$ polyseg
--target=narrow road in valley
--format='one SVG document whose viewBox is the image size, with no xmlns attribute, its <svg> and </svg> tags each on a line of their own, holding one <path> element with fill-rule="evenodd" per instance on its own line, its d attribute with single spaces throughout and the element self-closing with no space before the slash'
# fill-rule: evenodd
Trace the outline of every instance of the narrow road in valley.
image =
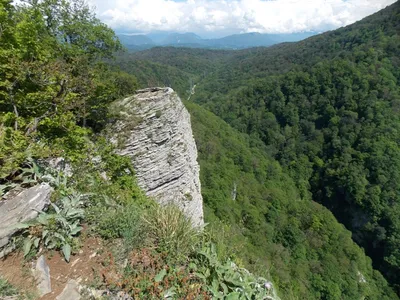
<svg viewBox="0 0 400 300">
<path fill-rule="evenodd" d="M 197 85 L 195 84 L 192 88 L 190 92 L 190 94 L 187 100 L 189 101 L 191 97 L 191 96 L 195 94 L 195 89 Z"/>
</svg>

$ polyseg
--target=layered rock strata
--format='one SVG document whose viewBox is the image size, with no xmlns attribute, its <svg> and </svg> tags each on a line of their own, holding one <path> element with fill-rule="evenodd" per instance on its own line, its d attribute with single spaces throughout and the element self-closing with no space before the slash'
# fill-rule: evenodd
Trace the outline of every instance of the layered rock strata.
<svg viewBox="0 0 400 300">
<path fill-rule="evenodd" d="M 132 160 L 138 183 L 148 196 L 152 197 L 161 204 L 174 203 L 191 219 L 194 225 L 198 226 L 204 224 L 201 190 L 199 176 L 199 166 L 197 162 L 197 149 L 191 130 L 190 116 L 177 94 L 170 88 L 153 88 L 138 91 L 135 95 L 119 102 L 117 106 L 122 116 L 122 120 L 118 121 L 113 130 L 114 141 L 120 140 L 120 154 L 129 156 Z"/>
</svg>

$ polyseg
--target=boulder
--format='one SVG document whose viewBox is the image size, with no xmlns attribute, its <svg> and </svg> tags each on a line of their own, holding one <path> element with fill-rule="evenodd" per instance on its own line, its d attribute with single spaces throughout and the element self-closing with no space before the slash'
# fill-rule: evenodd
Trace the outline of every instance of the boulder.
<svg viewBox="0 0 400 300">
<path fill-rule="evenodd" d="M 12 248 L 11 246 L 7 246 L 12 236 L 18 229 L 16 229 L 16 225 L 22 222 L 26 222 L 33 219 L 50 204 L 50 197 L 53 190 L 51 186 L 45 183 L 43 184 L 37 185 L 27 189 L 24 189 L 18 193 L 11 191 L 3 197 L 5 198 L 0 201 L 0 258 L 7 254 Z"/>
</svg>

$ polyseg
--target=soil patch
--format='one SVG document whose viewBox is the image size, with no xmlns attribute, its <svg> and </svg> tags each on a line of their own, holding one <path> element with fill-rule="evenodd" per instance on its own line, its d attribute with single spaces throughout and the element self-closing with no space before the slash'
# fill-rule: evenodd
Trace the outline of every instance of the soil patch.
<svg viewBox="0 0 400 300">
<path fill-rule="evenodd" d="M 101 272 L 103 268 L 103 263 L 107 256 L 107 253 L 104 253 L 103 241 L 98 238 L 89 237 L 84 239 L 83 244 L 78 253 L 72 256 L 69 263 L 66 262 L 60 252 L 56 251 L 44 252 L 46 261 L 50 269 L 52 292 L 40 298 L 37 297 L 35 280 L 32 274 L 32 269 L 34 268 L 36 260 L 28 261 L 25 260 L 22 253 L 16 252 L 9 255 L 4 259 L 0 260 L 0 275 L 9 281 L 13 285 L 19 289 L 30 295 L 36 295 L 34 298 L 42 300 L 53 300 L 62 292 L 69 279 L 73 279 L 86 286 L 90 286 L 99 281 Z"/>
</svg>

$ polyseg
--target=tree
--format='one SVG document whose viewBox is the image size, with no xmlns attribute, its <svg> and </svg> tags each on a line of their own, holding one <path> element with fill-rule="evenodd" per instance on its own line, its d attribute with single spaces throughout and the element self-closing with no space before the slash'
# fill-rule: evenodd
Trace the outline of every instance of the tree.
<svg viewBox="0 0 400 300">
<path fill-rule="evenodd" d="M 60 133 L 66 136 L 74 131 L 73 127 L 79 124 L 86 128 L 88 118 L 99 118 L 104 121 L 106 112 L 104 108 L 111 101 L 136 88 L 136 79 L 130 75 L 120 75 L 117 71 L 113 73 L 102 61 L 106 58 L 110 58 L 114 52 L 120 50 L 121 46 L 113 31 L 97 19 L 84 0 L 27 0 L 14 5 L 9 0 L 1 0 L 0 5 L 0 129 L 12 123 L 14 133 L 25 138 L 46 139 L 55 137 L 60 138 Z M 108 79 L 105 75 L 117 74 L 114 81 Z M 122 90 L 117 90 L 121 85 L 121 81 L 128 85 Z M 99 107 L 103 107 L 102 114 L 99 114 Z M 6 131 L 0 130 L 0 136 Z M 97 123 L 91 119 L 91 124 Z"/>
</svg>

